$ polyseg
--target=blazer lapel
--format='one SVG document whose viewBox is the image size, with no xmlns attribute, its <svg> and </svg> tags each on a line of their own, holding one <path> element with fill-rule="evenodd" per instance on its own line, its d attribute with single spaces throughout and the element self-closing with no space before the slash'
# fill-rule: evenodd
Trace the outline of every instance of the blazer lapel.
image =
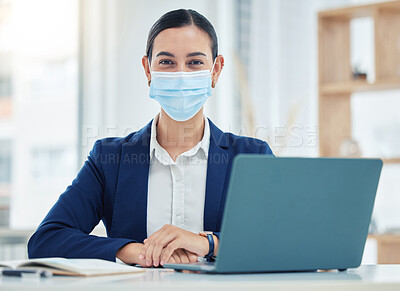
<svg viewBox="0 0 400 291">
<path fill-rule="evenodd" d="M 114 203 L 114 211 L 111 232 L 111 237 L 127 238 L 142 242 L 147 236 L 147 203 L 148 181 L 149 169 L 150 161 L 149 152 L 151 129 L 152 121 L 139 131 L 133 136 L 131 141 L 122 145 L 120 165 L 116 190 L 116 195 Z"/>
<path fill-rule="evenodd" d="M 209 120 L 210 128 L 210 145 L 209 150 L 207 171 L 205 199 L 204 220 L 204 230 L 209 231 L 219 231 L 222 217 L 222 210 L 221 206 L 225 202 L 226 188 L 226 177 L 227 171 L 231 162 L 231 155 L 228 149 L 228 145 L 227 136 L 210 121 Z"/>
</svg>

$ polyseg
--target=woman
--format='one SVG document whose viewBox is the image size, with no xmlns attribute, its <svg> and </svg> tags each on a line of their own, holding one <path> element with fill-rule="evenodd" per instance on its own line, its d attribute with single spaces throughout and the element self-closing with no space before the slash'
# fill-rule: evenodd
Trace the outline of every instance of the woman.
<svg viewBox="0 0 400 291">
<path fill-rule="evenodd" d="M 199 256 L 210 259 L 217 254 L 220 228 L 232 160 L 239 153 L 273 154 L 265 141 L 222 132 L 203 115 L 203 106 L 217 82 L 224 65 L 224 57 L 218 54 L 217 36 L 212 25 L 205 17 L 194 11 L 182 9 L 166 13 L 153 26 L 149 32 L 146 55 L 141 61 L 150 87 L 150 96 L 161 104 L 161 112 L 142 129 L 123 138 L 105 138 L 96 142 L 86 162 L 72 183 L 60 197 L 31 238 L 28 244 L 29 257 L 99 258 L 114 261 L 118 259 L 128 264 L 139 264 L 143 266 L 159 266 L 167 262 L 178 263 L 195 262 Z M 107 230 L 107 238 L 88 235 L 101 219 Z"/>
</svg>

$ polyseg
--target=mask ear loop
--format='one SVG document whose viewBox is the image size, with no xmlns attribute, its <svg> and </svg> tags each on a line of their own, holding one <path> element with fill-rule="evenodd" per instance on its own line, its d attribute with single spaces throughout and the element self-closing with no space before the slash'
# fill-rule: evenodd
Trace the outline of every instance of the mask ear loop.
<svg viewBox="0 0 400 291">
<path fill-rule="evenodd" d="M 212 79 L 214 67 L 216 63 L 217 58 L 215 58 L 213 65 L 211 71 L 210 69 L 211 79 Z M 212 88 L 215 88 L 215 85 L 213 81 L 212 82 Z"/>
<path fill-rule="evenodd" d="M 148 57 L 148 61 L 150 76 L 151 74 L 151 68 L 149 59 Z M 151 83 L 151 79 L 149 80 L 148 81 L 148 85 L 150 88 Z"/>
<path fill-rule="evenodd" d="M 216 57 L 213 63 L 212 69 L 210 71 L 211 76 L 212 76 L 214 68 L 214 67 L 216 63 L 217 58 Z"/>
</svg>

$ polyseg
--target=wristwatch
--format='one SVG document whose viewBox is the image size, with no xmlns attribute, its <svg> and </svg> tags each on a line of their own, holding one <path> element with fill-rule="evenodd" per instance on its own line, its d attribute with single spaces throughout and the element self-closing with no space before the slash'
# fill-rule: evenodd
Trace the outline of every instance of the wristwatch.
<svg viewBox="0 0 400 291">
<path fill-rule="evenodd" d="M 213 232 L 209 231 L 203 231 L 205 232 L 200 232 L 199 235 L 207 238 L 209 242 L 209 251 L 207 255 L 204 257 L 208 260 L 206 261 L 213 261 L 214 257 L 214 247 L 215 245 L 213 236 Z"/>
</svg>

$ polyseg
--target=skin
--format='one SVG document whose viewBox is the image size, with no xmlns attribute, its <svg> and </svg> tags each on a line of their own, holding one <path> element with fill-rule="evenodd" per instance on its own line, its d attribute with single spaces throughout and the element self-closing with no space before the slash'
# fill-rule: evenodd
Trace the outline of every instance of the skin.
<svg viewBox="0 0 400 291">
<path fill-rule="evenodd" d="M 193 25 L 184 27 L 167 29 L 159 33 L 154 41 L 151 63 L 149 67 L 149 60 L 147 56 L 142 57 L 142 64 L 150 86 L 151 78 L 151 70 L 169 72 L 183 71 L 187 72 L 203 70 L 212 70 L 212 85 L 214 89 L 224 65 L 224 59 L 222 55 L 218 55 L 213 69 L 213 62 L 210 39 L 207 33 Z M 119 249 L 116 255 L 122 261 L 129 264 L 139 264 L 147 267 L 163 265 L 165 263 L 187 263 L 197 261 L 197 257 L 203 257 L 208 253 L 209 249 L 208 239 L 199 235 L 172 225 L 165 225 L 141 243 L 130 243 Z M 203 108 L 193 117 L 186 121 L 176 121 L 167 115 L 161 107 L 157 128 L 157 141 L 168 153 L 174 161 L 181 154 L 189 150 L 201 141 L 204 133 L 204 121 Z M 218 249 L 218 238 L 214 235 L 215 255 Z"/>
</svg>

